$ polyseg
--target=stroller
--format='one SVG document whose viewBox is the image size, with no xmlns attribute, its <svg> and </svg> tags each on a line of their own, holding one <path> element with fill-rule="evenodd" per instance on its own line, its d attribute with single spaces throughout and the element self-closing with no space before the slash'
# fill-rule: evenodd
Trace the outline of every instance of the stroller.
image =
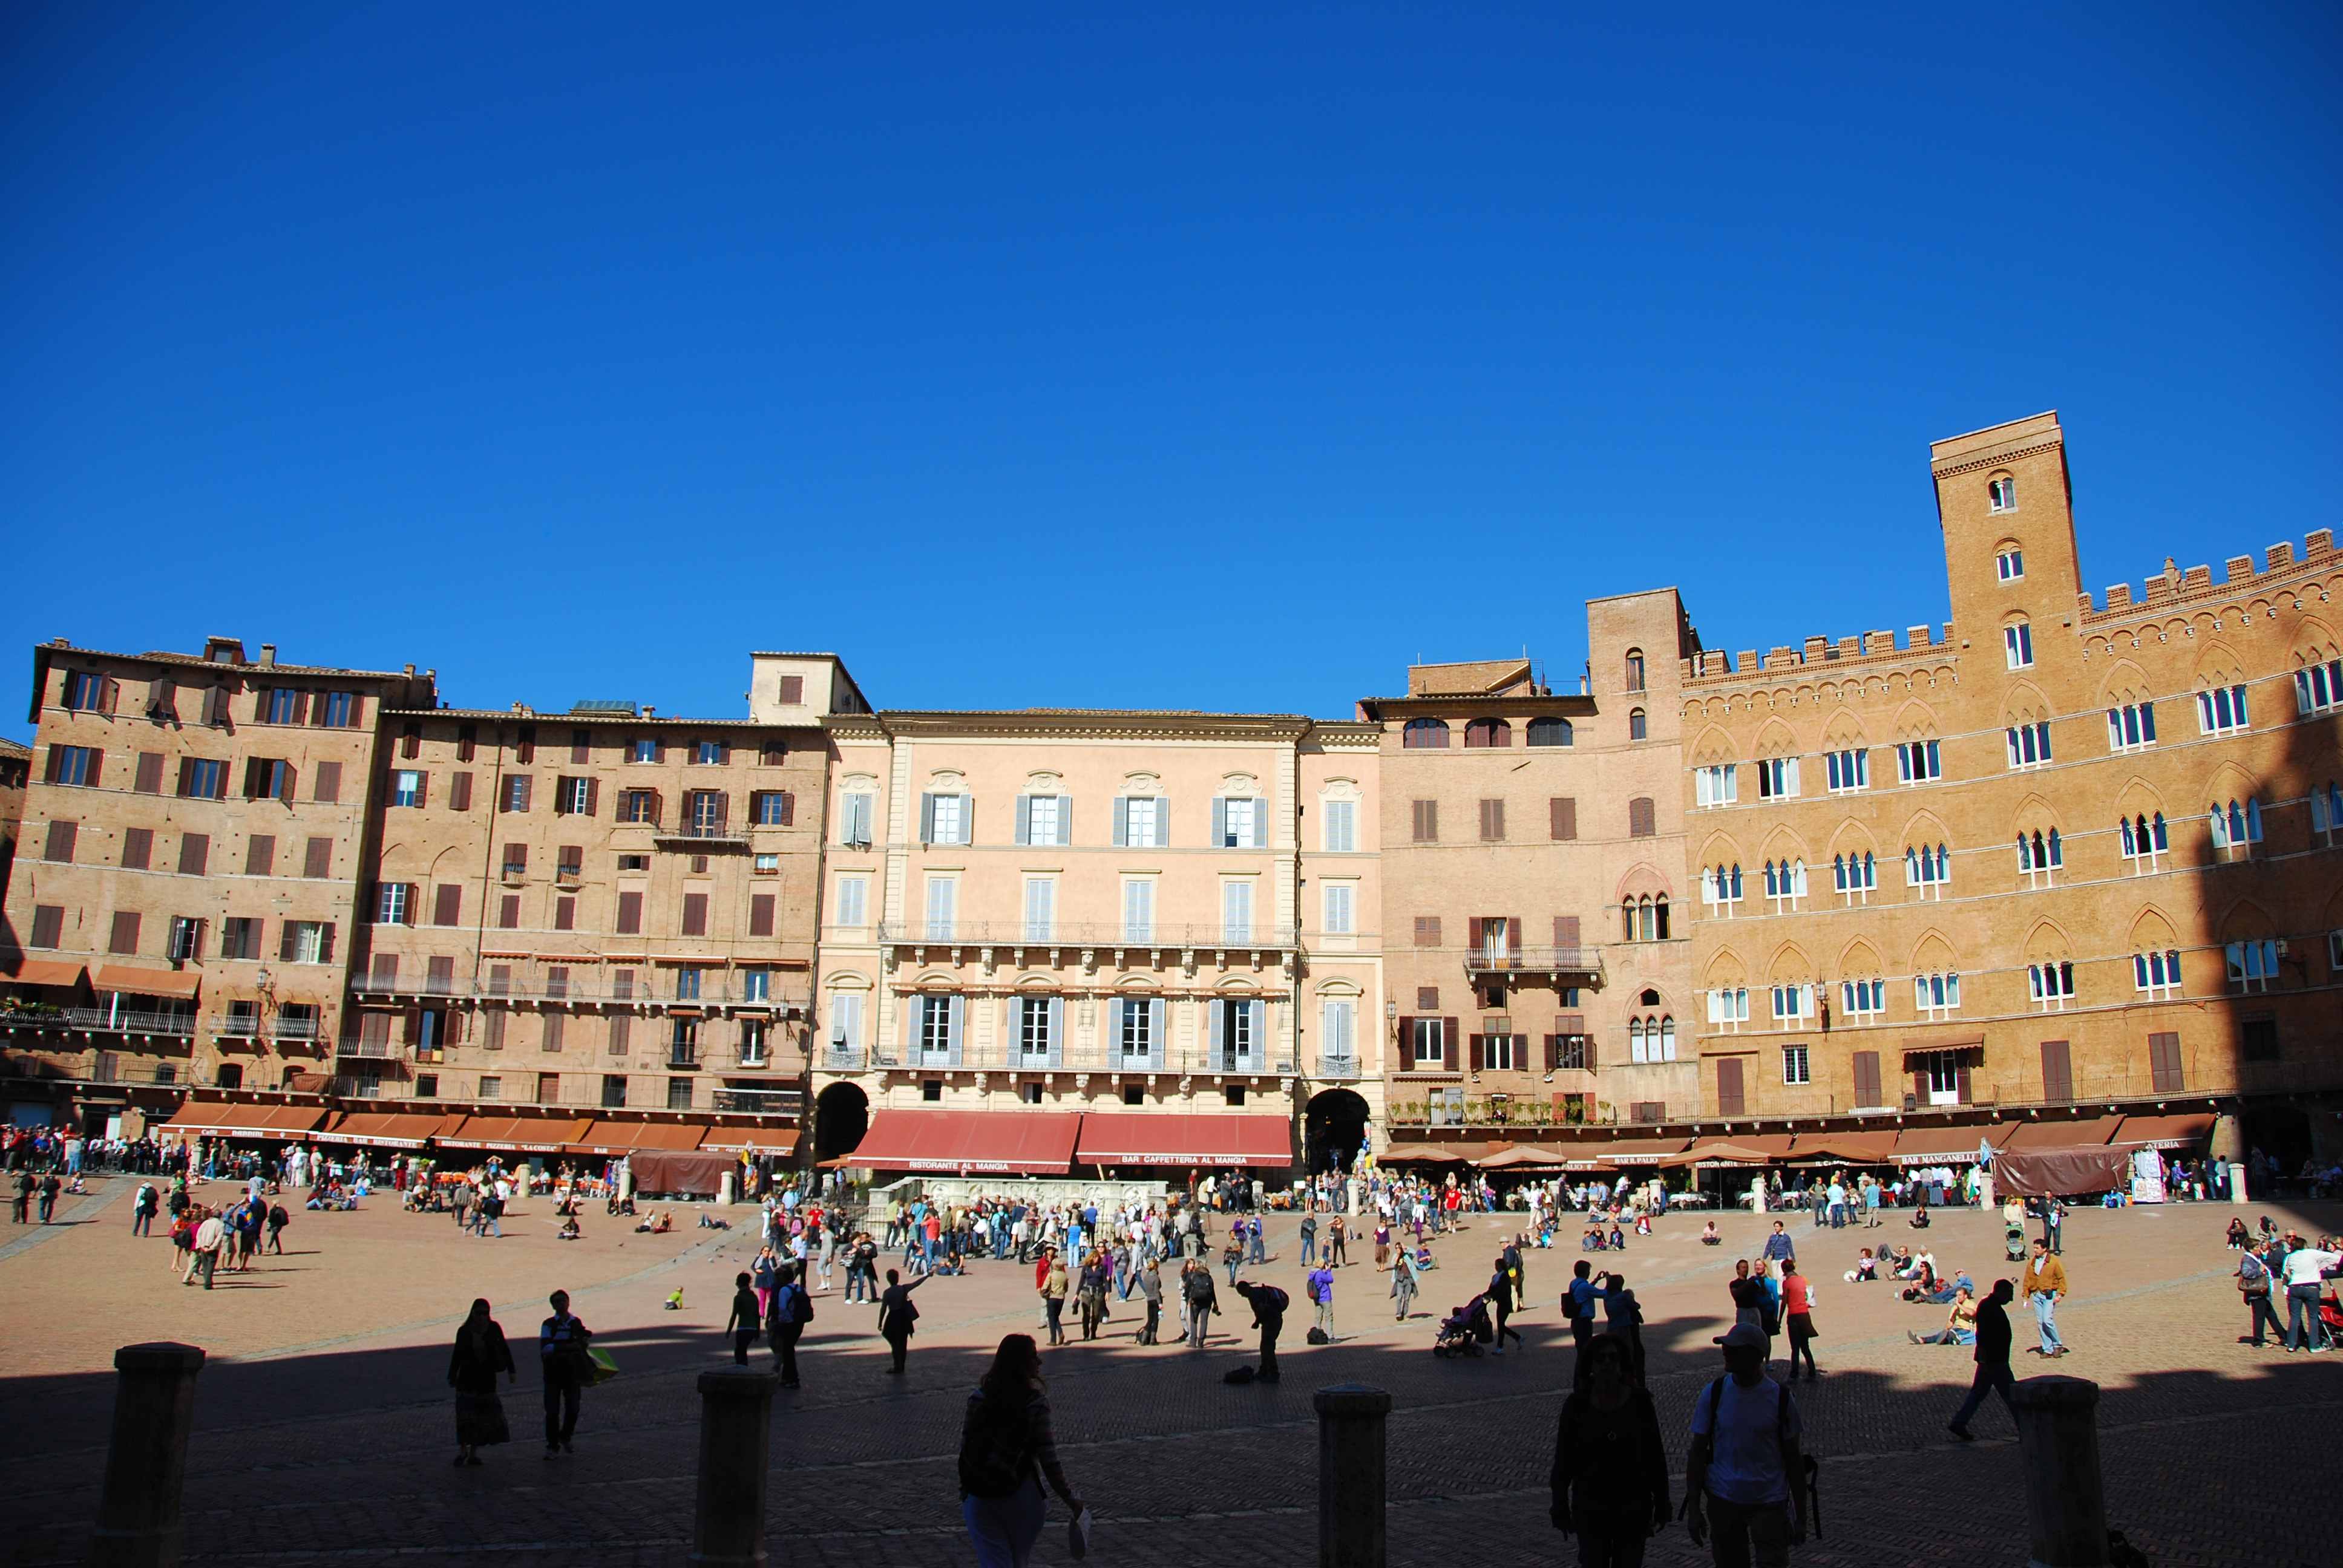
<svg viewBox="0 0 2343 1568">
<path fill-rule="evenodd" d="M 1450 1316 L 1438 1325 L 1433 1354 L 1440 1358 L 1481 1356 L 1494 1334 L 1485 1295 L 1476 1295 L 1470 1302 L 1453 1311 Z"/>
<path fill-rule="evenodd" d="M 2013 1262 L 2025 1261 L 2028 1253 L 2028 1245 L 2023 1225 L 2010 1224 L 2006 1226 L 2005 1243 L 2006 1259 Z"/>
</svg>

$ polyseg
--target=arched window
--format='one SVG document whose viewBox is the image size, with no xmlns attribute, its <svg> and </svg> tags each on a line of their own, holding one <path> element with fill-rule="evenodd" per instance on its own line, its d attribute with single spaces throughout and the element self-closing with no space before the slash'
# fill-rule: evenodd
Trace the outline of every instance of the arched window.
<svg viewBox="0 0 2343 1568">
<path fill-rule="evenodd" d="M 1641 992 L 1639 1005 L 1646 1007 L 1657 1007 L 1661 1000 L 1660 994 L 1656 990 L 1647 989 Z"/>
<path fill-rule="evenodd" d="M 1644 658 L 1641 648 L 1631 648 L 1626 653 L 1624 662 L 1624 689 L 1631 693 L 1641 692 L 1645 689 Z"/>
<path fill-rule="evenodd" d="M 1433 718 L 1410 719 L 1403 728 L 1403 743 L 1405 749 L 1446 749 L 1450 743 L 1449 727 L 1444 720 Z"/>
<path fill-rule="evenodd" d="M 1639 708 L 1632 710 L 1629 716 L 1630 739 L 1639 741 L 1647 739 L 1648 725 L 1645 710 Z"/>
<path fill-rule="evenodd" d="M 1574 729 L 1569 720 L 1560 718 L 1534 719 L 1528 726 L 1526 744 L 1530 747 L 1572 746 L 1574 740 Z"/>
<path fill-rule="evenodd" d="M 1468 749 L 1505 749 L 1511 746 L 1512 733 L 1510 724 L 1503 719 L 1484 719 L 1471 720 L 1465 729 L 1464 746 Z"/>
<path fill-rule="evenodd" d="M 1996 514 L 2016 510 L 2014 477 L 2006 475 L 1997 475 L 1990 480 L 1988 488 L 1990 509 Z"/>
</svg>

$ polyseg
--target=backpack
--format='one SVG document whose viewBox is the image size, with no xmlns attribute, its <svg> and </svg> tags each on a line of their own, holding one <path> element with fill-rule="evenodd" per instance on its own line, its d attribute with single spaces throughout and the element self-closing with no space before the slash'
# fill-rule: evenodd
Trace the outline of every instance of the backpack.
<svg viewBox="0 0 2343 1568">
<path fill-rule="evenodd" d="M 1322 1345 L 1330 1342 L 1328 1336 L 1322 1329 L 1313 1325 L 1308 1331 L 1305 1336 L 1305 1342 L 1312 1345 Z"/>
<path fill-rule="evenodd" d="M 1256 1297 L 1265 1297 L 1271 1307 L 1279 1314 L 1282 1314 L 1290 1307 L 1290 1295 L 1280 1287 L 1271 1285 L 1256 1289 Z M 1314 1302 L 1317 1299 L 1314 1288 L 1311 1298 Z"/>
<path fill-rule="evenodd" d="M 1019 1492 L 1033 1464 L 1030 1427 L 1025 1412 L 996 1411 L 994 1399 L 988 1394 L 972 1414 L 957 1460 L 962 1493 L 984 1499 L 1006 1498 Z"/>
<path fill-rule="evenodd" d="M 784 1309 L 784 1321 L 794 1325 L 802 1326 L 814 1321 L 814 1309 L 809 1295 L 801 1284 L 794 1282 L 786 1288 L 788 1295 Z"/>
</svg>

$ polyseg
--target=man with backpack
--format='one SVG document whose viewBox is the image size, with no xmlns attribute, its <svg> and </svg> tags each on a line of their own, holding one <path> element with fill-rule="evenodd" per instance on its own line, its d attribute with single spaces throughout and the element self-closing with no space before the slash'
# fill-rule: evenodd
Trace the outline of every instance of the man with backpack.
<svg viewBox="0 0 2343 1568">
<path fill-rule="evenodd" d="M 1280 1380 L 1276 1359 L 1276 1342 L 1282 1330 L 1282 1317 L 1290 1303 L 1288 1294 L 1280 1286 L 1238 1282 L 1235 1288 L 1252 1309 L 1255 1323 L 1261 1332 L 1261 1363 L 1254 1381 L 1272 1382 Z"/>
<path fill-rule="evenodd" d="M 1790 1545 L 1805 1540 L 1806 1523 L 1800 1438 L 1803 1424 L 1789 1388 L 1765 1376 L 1768 1338 L 1755 1326 L 1739 1322 L 1722 1338 L 1727 1373 L 1709 1384 L 1694 1400 L 1687 1483 L 1686 1523 L 1694 1545 L 1708 1543 L 1714 1508 L 1713 1561 L 1721 1568 L 1786 1568 Z"/>
<path fill-rule="evenodd" d="M 1182 1284 L 1183 1299 L 1187 1305 L 1189 1339 L 1192 1348 L 1202 1350 L 1209 1330 L 1209 1319 L 1217 1309 L 1217 1296 L 1209 1268 L 1194 1264 L 1184 1275 Z"/>
<path fill-rule="evenodd" d="M 779 1282 L 771 1294 L 767 1326 L 770 1344 L 778 1362 L 782 1387 L 795 1389 L 800 1386 L 796 1353 L 800 1335 L 814 1318 L 814 1306 L 794 1266 L 784 1266 L 779 1272 Z"/>
<path fill-rule="evenodd" d="M 1331 1269 L 1322 1264 L 1306 1277 L 1306 1294 L 1316 1309 L 1313 1342 L 1332 1342 L 1334 1328 L 1333 1302 L 1334 1276 Z"/>
</svg>

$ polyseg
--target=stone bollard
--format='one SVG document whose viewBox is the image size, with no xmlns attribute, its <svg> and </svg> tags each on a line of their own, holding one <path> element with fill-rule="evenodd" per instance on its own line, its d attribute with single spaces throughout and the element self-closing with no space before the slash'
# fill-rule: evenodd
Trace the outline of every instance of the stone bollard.
<svg viewBox="0 0 2343 1568">
<path fill-rule="evenodd" d="M 2227 1166 L 2231 1201 L 2237 1204 L 2246 1204 L 2250 1201 L 2247 1192 L 2247 1168 L 2241 1162 L 2230 1162 Z"/>
<path fill-rule="evenodd" d="M 698 1382 L 702 1410 L 691 1563 L 718 1568 L 762 1568 L 766 1562 L 766 1502 L 772 1402 L 777 1374 L 734 1366 L 699 1372 Z"/>
<path fill-rule="evenodd" d="M 1386 1421 L 1393 1402 L 1388 1392 L 1364 1384 L 1344 1383 L 1318 1390 L 1312 1399 L 1320 1418 L 1319 1557 L 1320 1568 L 1384 1568 L 1386 1554 Z"/>
<path fill-rule="evenodd" d="M 116 1351 L 117 1392 L 103 1489 L 89 1552 L 89 1568 L 174 1568 L 179 1560 L 182 1533 L 180 1508 L 196 1378 L 206 1359 L 202 1349 L 171 1342 L 123 1346 Z"/>
<path fill-rule="evenodd" d="M 2096 1408 L 2101 1390 L 2094 1382 L 2071 1376 L 2044 1375 L 2017 1382 L 2015 1397 L 2026 1488 L 2030 1544 L 2029 1568 L 2097 1568 L 2108 1563 L 2105 1501 L 2096 1429 Z"/>
</svg>

